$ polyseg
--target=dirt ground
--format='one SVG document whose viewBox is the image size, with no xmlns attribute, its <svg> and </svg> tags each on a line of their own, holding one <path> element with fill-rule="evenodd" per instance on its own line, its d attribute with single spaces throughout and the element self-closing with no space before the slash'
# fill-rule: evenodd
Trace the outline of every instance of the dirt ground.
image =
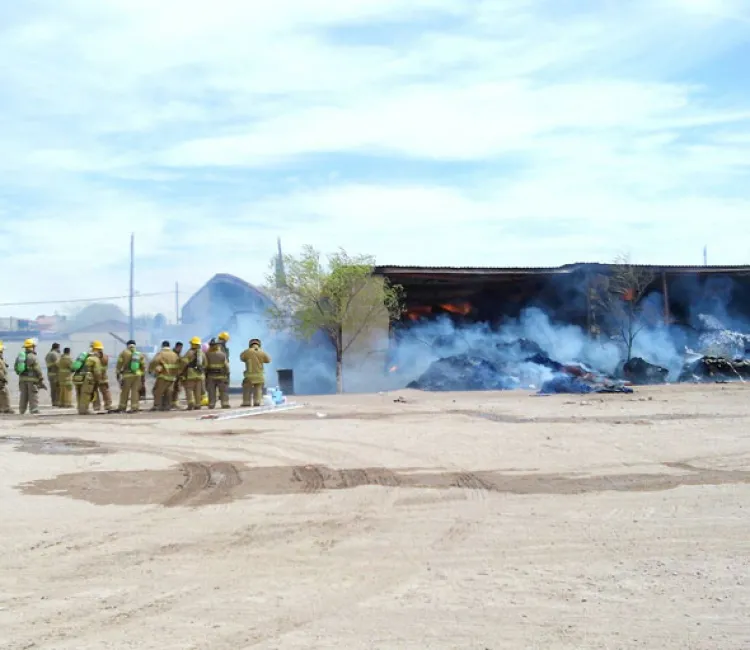
<svg viewBox="0 0 750 650">
<path fill-rule="evenodd" d="M 409 391 L 380 395 L 315 398 L 303 409 L 228 421 L 202 421 L 186 414 L 128 416 L 8 418 L 0 420 L 0 540 L 0 649 L 17 650 L 316 648 L 335 649 L 628 649 L 632 648 L 746 650 L 750 645 L 750 385 L 729 385 L 641 388 L 633 395 L 537 397 L 524 393 L 427 394 Z"/>
</svg>

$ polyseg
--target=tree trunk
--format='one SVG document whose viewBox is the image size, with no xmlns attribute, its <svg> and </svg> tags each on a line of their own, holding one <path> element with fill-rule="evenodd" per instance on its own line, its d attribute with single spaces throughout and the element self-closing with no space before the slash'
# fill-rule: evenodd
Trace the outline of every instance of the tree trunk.
<svg viewBox="0 0 750 650">
<path fill-rule="evenodd" d="M 343 364 L 341 359 L 337 357 L 336 366 L 336 377 L 337 393 L 342 395 L 343 391 Z"/>
<path fill-rule="evenodd" d="M 336 344 L 336 384 L 337 394 L 341 394 L 344 392 L 343 387 L 343 332 L 341 327 L 338 333 Z"/>
</svg>

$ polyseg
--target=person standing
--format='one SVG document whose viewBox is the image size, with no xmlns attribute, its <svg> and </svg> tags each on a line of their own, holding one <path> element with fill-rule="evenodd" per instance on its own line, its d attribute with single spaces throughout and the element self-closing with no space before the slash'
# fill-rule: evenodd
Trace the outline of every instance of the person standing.
<svg viewBox="0 0 750 650">
<path fill-rule="evenodd" d="M 209 409 L 215 408 L 218 395 L 222 408 L 226 409 L 230 408 L 228 389 L 230 372 L 229 367 L 229 362 L 221 344 L 214 339 L 209 342 L 209 349 L 206 355 L 206 386 L 208 395 Z"/>
<path fill-rule="evenodd" d="M 38 393 L 40 388 L 44 389 L 43 373 L 36 352 L 36 343 L 31 339 L 27 339 L 24 343 L 23 348 L 16 359 L 15 370 L 19 377 L 19 390 L 20 394 L 19 411 L 21 415 L 25 414 L 27 408 L 32 415 L 39 414 L 39 404 Z"/>
<path fill-rule="evenodd" d="M 71 348 L 65 347 L 58 363 L 58 372 L 59 392 L 58 399 L 60 408 L 73 408 L 73 360 L 71 356 Z"/>
<path fill-rule="evenodd" d="M 201 348 L 201 341 L 199 337 L 195 337 L 190 340 L 191 347 L 182 359 L 182 371 L 185 377 L 184 383 L 187 405 L 187 410 L 200 410 L 202 405 L 203 388 L 205 377 L 206 359 L 206 355 Z"/>
<path fill-rule="evenodd" d="M 117 361 L 116 370 L 118 381 L 122 381 L 118 407 L 116 412 L 125 412 L 130 400 L 130 413 L 136 413 L 140 411 L 140 396 L 142 381 L 147 363 L 145 355 L 138 351 L 134 340 L 129 340 L 126 345 L 126 349 L 120 354 Z"/>
<path fill-rule="evenodd" d="M 13 414 L 14 412 L 11 407 L 11 399 L 8 384 L 8 369 L 9 367 L 4 357 L 4 344 L 0 340 L 0 414 Z"/>
<path fill-rule="evenodd" d="M 245 369 L 243 381 L 243 407 L 258 407 L 263 405 L 263 387 L 265 382 L 264 365 L 271 363 L 271 358 L 261 347 L 261 341 L 258 339 L 251 339 L 246 350 L 241 353 L 240 358 L 245 364 Z"/>
<path fill-rule="evenodd" d="M 94 400 L 94 396 L 98 393 L 100 383 L 105 380 L 104 369 L 102 362 L 103 350 L 102 342 L 94 341 L 87 357 L 80 372 L 82 379 L 78 402 L 78 414 L 87 416 L 90 412 L 89 408 Z M 98 411 L 96 404 L 93 410 Z"/>
<path fill-rule="evenodd" d="M 154 403 L 152 411 L 169 411 L 172 407 L 172 393 L 176 379 L 180 369 L 178 356 L 170 347 L 169 341 L 163 341 L 161 350 L 154 357 L 149 366 L 149 372 L 156 377 L 156 383 L 154 389 Z"/>
<path fill-rule="evenodd" d="M 52 406 L 56 408 L 60 406 L 59 394 L 58 363 L 60 359 L 60 343 L 54 342 L 51 347 L 45 358 L 45 363 L 47 370 L 47 375 Z"/>
<path fill-rule="evenodd" d="M 97 347 L 91 347 L 98 355 L 100 359 L 103 371 L 101 380 L 97 385 L 97 389 L 93 396 L 94 404 L 94 410 L 100 411 L 103 405 L 105 412 L 112 412 L 113 408 L 111 391 L 109 381 L 109 356 L 104 353 L 103 344 L 99 341 L 93 342 Z"/>
</svg>

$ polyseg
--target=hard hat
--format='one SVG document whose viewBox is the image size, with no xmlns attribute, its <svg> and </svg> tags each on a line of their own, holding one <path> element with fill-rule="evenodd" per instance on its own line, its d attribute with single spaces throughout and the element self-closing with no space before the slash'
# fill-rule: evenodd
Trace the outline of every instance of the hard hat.
<svg viewBox="0 0 750 650">
<path fill-rule="evenodd" d="M 230 339 L 230 335 L 226 332 L 222 332 L 218 335 L 218 339 L 221 341 L 229 341 Z"/>
<path fill-rule="evenodd" d="M 4 348 L 4 345 L 2 341 L 0 341 L 0 350 L 1 352 Z"/>
<path fill-rule="evenodd" d="M 28 339 L 24 341 L 23 347 L 26 348 L 32 348 L 36 346 L 36 342 L 32 339 Z"/>
<path fill-rule="evenodd" d="M 217 345 L 216 339 L 214 339 L 212 338 L 209 342 L 209 346 L 213 346 Z"/>
<path fill-rule="evenodd" d="M 93 350 L 103 350 L 104 348 L 102 342 L 98 341 L 94 341 L 91 346 Z"/>
<path fill-rule="evenodd" d="M 190 340 L 190 344 L 193 345 L 200 346 L 201 344 L 201 339 L 198 337 L 194 337 Z"/>
</svg>

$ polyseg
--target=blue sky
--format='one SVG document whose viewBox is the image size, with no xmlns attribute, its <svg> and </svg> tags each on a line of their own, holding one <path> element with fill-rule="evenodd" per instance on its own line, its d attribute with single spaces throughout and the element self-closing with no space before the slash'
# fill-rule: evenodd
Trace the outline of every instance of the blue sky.
<svg viewBox="0 0 750 650">
<path fill-rule="evenodd" d="M 178 280 L 186 296 L 218 271 L 261 282 L 278 235 L 289 253 L 308 242 L 325 251 L 337 248 L 376 255 L 379 264 L 450 265 L 554 265 L 576 261 L 606 261 L 626 250 L 639 262 L 700 263 L 707 243 L 711 263 L 750 264 L 750 4 L 742 0 L 283 0 L 275 2 L 143 0 L 0 0 L 0 253 L 4 279 L 0 303 L 126 294 L 129 232 L 137 233 L 138 291 L 168 292 Z M 138 311 L 173 311 L 171 297 L 138 300 Z M 54 305 L 0 308 L 0 315 L 50 313 Z"/>
</svg>

